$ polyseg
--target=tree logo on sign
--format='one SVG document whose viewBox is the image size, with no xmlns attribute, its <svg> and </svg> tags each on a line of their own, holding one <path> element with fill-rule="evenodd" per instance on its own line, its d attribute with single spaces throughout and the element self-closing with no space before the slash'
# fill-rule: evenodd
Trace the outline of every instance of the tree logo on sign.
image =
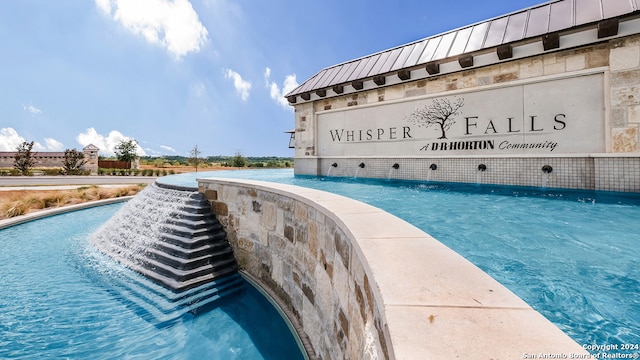
<svg viewBox="0 0 640 360">
<path fill-rule="evenodd" d="M 446 132 L 455 122 L 454 116 L 459 115 L 460 111 L 464 104 L 464 98 L 455 97 L 452 102 L 449 98 L 439 98 L 433 99 L 431 104 L 417 109 L 407 117 L 407 120 L 414 123 L 419 127 L 429 127 L 433 125 L 438 125 L 441 133 L 441 136 L 437 139 L 447 139 Z"/>
</svg>

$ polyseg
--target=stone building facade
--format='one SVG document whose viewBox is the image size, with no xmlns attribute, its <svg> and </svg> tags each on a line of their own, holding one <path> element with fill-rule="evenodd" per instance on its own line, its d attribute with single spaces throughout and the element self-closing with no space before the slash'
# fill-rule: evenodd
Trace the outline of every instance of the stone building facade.
<svg viewBox="0 0 640 360">
<path fill-rule="evenodd" d="M 585 2 L 561 0 L 551 2 L 324 69 L 289 94 L 287 99 L 295 109 L 295 173 L 300 174 L 405 179 L 640 192 L 640 21 L 637 2 L 589 1 L 599 6 L 588 8 Z"/>
<path fill-rule="evenodd" d="M 36 161 L 34 167 L 39 168 L 63 168 L 64 152 L 34 152 L 34 157 Z M 93 175 L 97 175 L 98 171 L 98 156 L 99 148 L 92 144 L 89 144 L 82 149 L 86 163 L 81 168 L 81 170 L 88 171 Z M 0 168 L 13 168 L 15 160 L 15 152 L 0 152 Z"/>
</svg>

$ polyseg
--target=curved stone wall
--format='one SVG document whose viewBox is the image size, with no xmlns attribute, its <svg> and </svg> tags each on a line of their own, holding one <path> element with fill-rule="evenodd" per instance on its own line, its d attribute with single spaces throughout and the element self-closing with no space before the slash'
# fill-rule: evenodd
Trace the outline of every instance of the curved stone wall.
<svg viewBox="0 0 640 360">
<path fill-rule="evenodd" d="M 199 189 L 210 202 L 214 213 L 225 228 L 240 267 L 268 287 L 298 325 L 301 337 L 307 339 L 311 358 L 334 359 L 383 359 L 522 358 L 523 354 L 587 354 L 582 348 L 519 298 L 472 264 L 425 233 L 404 221 L 379 209 L 345 197 L 307 188 L 258 181 L 221 179 L 199 179 Z"/>
</svg>

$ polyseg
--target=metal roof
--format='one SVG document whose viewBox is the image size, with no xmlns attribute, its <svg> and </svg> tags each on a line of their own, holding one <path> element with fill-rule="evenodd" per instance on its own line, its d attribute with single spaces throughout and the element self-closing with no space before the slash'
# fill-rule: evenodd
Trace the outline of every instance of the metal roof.
<svg viewBox="0 0 640 360">
<path fill-rule="evenodd" d="M 573 28 L 632 13 L 640 10 L 640 0 L 556 0 L 437 35 L 347 62 L 325 68 L 285 96 L 295 103 L 294 96 L 337 85 L 346 85 L 355 80 L 361 80 L 403 69 L 414 68 L 421 65 L 492 48 Z"/>
</svg>

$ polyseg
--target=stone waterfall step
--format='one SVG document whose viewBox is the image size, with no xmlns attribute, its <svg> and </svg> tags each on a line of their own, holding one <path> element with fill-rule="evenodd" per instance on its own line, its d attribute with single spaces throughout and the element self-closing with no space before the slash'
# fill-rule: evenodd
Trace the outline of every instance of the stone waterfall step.
<svg viewBox="0 0 640 360">
<path fill-rule="evenodd" d="M 144 319 L 152 323 L 156 326 L 162 327 L 170 325 L 188 313 L 195 314 L 209 306 L 214 306 L 219 301 L 227 296 L 243 291 L 246 283 L 238 273 L 215 280 L 182 292 L 175 292 L 154 282 L 135 272 L 127 271 L 120 271 L 116 277 L 112 276 L 106 281 L 111 284 L 110 289 L 129 307 Z"/>
<path fill-rule="evenodd" d="M 222 292 L 215 290 L 215 285 L 227 277 L 238 277 L 237 264 L 223 228 L 211 211 L 209 202 L 194 189 L 180 188 L 176 189 L 155 183 L 149 186 L 126 204 L 110 221 L 93 236 L 91 242 L 102 252 L 127 267 L 143 275 L 154 282 L 177 294 L 184 294 L 203 288 L 209 289 L 195 292 L 210 295 L 205 298 L 215 298 L 232 291 L 235 282 L 228 283 Z M 148 307 L 149 303 L 141 304 L 140 307 Z M 199 300 L 193 303 L 203 302 Z M 139 293 L 144 291 L 133 291 Z"/>
<path fill-rule="evenodd" d="M 237 266 L 233 257 L 211 262 L 211 263 L 188 270 L 179 269 L 155 260 L 146 255 L 134 254 L 129 254 L 125 257 L 117 247 L 110 248 L 99 248 L 103 253 L 115 259 L 122 264 L 127 267 L 166 287 L 175 291 L 184 291 L 222 277 L 231 275 L 237 273 Z"/>
</svg>

